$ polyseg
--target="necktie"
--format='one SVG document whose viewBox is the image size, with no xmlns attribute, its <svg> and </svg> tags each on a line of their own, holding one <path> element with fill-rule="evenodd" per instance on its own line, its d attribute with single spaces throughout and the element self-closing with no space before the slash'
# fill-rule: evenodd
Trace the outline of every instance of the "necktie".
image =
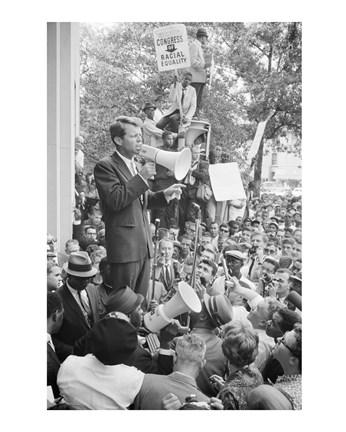
<svg viewBox="0 0 346 432">
<path fill-rule="evenodd" d="M 91 326 L 92 320 L 92 315 L 91 310 L 89 305 L 83 297 L 82 298 L 81 291 L 78 291 L 78 296 L 82 307 L 82 311 L 90 326 Z"/>
<path fill-rule="evenodd" d="M 132 172 L 133 176 L 137 175 L 138 171 L 137 173 L 137 168 L 133 160 L 130 165 L 131 169 L 129 170 Z M 139 198 L 142 205 L 143 205 L 143 195 L 140 195 Z"/>
<path fill-rule="evenodd" d="M 251 258 L 252 261 L 250 267 L 249 266 L 249 271 L 248 275 L 251 280 L 251 273 L 255 262 L 255 258 Z"/>
<path fill-rule="evenodd" d="M 181 101 L 181 105 L 183 105 L 183 103 L 185 92 L 186 89 L 183 87 L 182 88 L 182 94 Z"/>
<path fill-rule="evenodd" d="M 165 272 L 164 277 L 166 282 L 167 288 L 171 283 L 171 277 L 170 272 L 169 265 L 165 265 Z"/>
</svg>

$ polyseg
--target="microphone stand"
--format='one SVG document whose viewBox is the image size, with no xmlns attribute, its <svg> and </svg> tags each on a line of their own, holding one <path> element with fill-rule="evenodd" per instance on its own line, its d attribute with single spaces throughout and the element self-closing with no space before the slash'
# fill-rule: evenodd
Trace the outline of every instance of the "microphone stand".
<svg viewBox="0 0 346 432">
<path fill-rule="evenodd" d="M 194 290 L 196 290 L 196 273 L 197 257 L 197 253 L 199 245 L 198 244 L 200 227 L 201 215 L 201 210 L 199 206 L 198 207 L 198 214 L 195 220 L 195 235 L 194 250 L 194 254 L 192 270 L 191 275 L 191 285 Z M 190 315 L 188 315 L 187 320 L 187 327 L 191 326 L 190 325 Z"/>
<path fill-rule="evenodd" d="M 152 291 L 151 300 L 154 300 L 155 288 L 155 276 L 157 264 L 157 253 L 158 235 L 158 231 L 160 224 L 160 219 L 155 219 L 155 226 L 154 245 L 154 256 L 153 260 L 152 277 Z"/>
</svg>

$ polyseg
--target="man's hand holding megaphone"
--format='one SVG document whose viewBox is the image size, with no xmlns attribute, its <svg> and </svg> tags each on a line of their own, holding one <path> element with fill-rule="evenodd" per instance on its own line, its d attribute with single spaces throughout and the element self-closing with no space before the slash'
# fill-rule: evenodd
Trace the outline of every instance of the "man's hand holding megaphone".
<svg viewBox="0 0 346 432">
<path fill-rule="evenodd" d="M 139 172 L 140 175 L 146 180 L 150 179 L 151 177 L 156 175 L 156 164 L 153 162 L 149 162 L 149 161 L 145 163 Z"/>
</svg>

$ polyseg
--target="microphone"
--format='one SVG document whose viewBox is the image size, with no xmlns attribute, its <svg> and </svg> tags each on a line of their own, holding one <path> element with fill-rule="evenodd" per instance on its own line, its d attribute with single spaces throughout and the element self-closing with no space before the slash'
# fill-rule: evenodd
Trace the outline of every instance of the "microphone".
<svg viewBox="0 0 346 432">
<path fill-rule="evenodd" d="M 160 219 L 158 218 L 156 219 L 155 220 L 155 228 L 158 229 L 160 225 Z"/>
</svg>

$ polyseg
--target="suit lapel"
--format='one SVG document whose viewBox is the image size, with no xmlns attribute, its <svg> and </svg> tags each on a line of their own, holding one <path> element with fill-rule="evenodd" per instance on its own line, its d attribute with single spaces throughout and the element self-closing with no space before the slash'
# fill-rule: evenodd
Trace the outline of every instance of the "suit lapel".
<svg viewBox="0 0 346 432">
<path fill-rule="evenodd" d="M 120 158 L 116 152 L 115 151 L 112 155 L 112 157 L 114 161 L 117 165 L 118 170 L 120 171 L 127 180 L 129 180 L 132 178 L 132 174 L 126 165 L 124 161 Z"/>
<path fill-rule="evenodd" d="M 92 312 L 93 323 L 95 323 L 98 319 L 99 314 L 98 309 L 98 305 L 96 301 L 95 302 L 95 297 L 91 291 L 91 287 L 87 286 L 86 291 L 88 296 L 89 302 L 90 307 Z"/>
<path fill-rule="evenodd" d="M 60 362 L 55 352 L 49 343 L 47 341 L 47 354 L 54 362 L 58 366 L 60 366 Z"/>
<path fill-rule="evenodd" d="M 80 307 L 69 290 L 65 284 L 64 289 L 64 293 L 65 301 L 80 319 L 87 327 L 89 329 L 90 329 L 90 325 L 89 324 L 85 318 L 83 312 L 82 312 Z"/>
</svg>

